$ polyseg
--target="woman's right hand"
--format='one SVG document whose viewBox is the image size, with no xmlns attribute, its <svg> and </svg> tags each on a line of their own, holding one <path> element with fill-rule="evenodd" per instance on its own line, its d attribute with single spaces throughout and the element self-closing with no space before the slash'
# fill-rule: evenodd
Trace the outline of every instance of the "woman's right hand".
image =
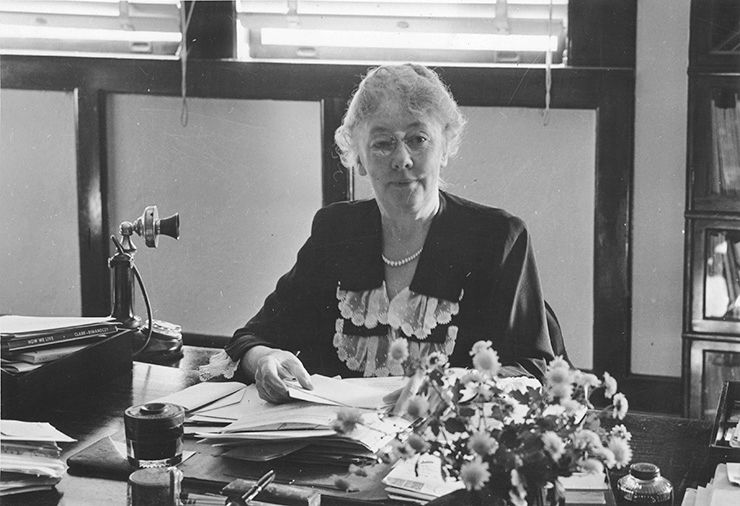
<svg viewBox="0 0 740 506">
<path fill-rule="evenodd" d="M 297 356 L 287 351 L 263 346 L 256 346 L 248 351 L 242 360 L 242 366 L 246 368 L 247 374 L 254 379 L 260 397 L 268 402 L 281 403 L 289 400 L 288 391 L 284 379 L 296 379 L 303 388 L 313 389 L 309 374 Z"/>
</svg>

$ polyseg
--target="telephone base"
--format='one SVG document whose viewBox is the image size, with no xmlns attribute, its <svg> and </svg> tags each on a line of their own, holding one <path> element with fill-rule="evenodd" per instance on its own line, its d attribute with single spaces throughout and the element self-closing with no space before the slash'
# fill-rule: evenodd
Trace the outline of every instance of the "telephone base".
<svg viewBox="0 0 740 506">
<path fill-rule="evenodd" d="M 164 333 L 154 330 L 147 346 L 133 357 L 135 361 L 157 364 L 162 364 L 167 365 L 177 361 L 183 357 L 183 343 L 181 334 L 170 332 Z M 135 332 L 133 338 L 133 346 L 134 350 L 140 349 L 146 340 L 148 328 L 143 326 L 139 331 Z"/>
</svg>

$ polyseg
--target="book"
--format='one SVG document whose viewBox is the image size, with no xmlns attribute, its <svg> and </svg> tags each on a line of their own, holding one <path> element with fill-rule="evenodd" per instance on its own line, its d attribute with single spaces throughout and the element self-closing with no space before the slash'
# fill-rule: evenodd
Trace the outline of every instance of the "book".
<svg viewBox="0 0 740 506">
<path fill-rule="evenodd" d="M 73 342 L 84 341 L 88 342 L 92 341 L 91 337 L 101 337 L 109 335 L 118 331 L 118 327 L 113 323 L 99 323 L 81 327 L 75 327 L 43 332 L 36 332 L 25 334 L 11 335 L 13 334 L 2 334 L 2 341 L 0 344 L 0 349 L 4 355 L 24 350 L 44 348 L 60 344 L 61 343 L 67 344 Z"/>
<path fill-rule="evenodd" d="M 572 475 L 567 477 L 560 477 L 559 480 L 565 490 L 565 500 L 566 504 L 577 504 L 590 505 L 607 504 L 609 488 L 608 479 L 605 473 L 593 473 L 577 472 Z"/>
<path fill-rule="evenodd" d="M 41 364 L 53 361 L 79 351 L 90 344 L 79 339 L 77 342 L 83 344 L 65 345 L 57 345 L 53 347 L 46 347 L 39 349 L 32 349 L 12 354 L 11 358 L 16 361 L 26 362 L 32 364 Z M 94 339 L 100 336 L 93 336 Z"/>
</svg>

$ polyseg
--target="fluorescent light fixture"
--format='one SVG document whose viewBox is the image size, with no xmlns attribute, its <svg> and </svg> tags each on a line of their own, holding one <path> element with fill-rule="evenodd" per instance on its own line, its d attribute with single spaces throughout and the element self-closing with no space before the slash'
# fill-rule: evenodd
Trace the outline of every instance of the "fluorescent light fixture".
<svg viewBox="0 0 740 506">
<path fill-rule="evenodd" d="M 354 48 L 411 49 L 505 51 L 558 51 L 558 37 L 543 35 L 515 35 L 493 34 L 452 33 L 392 32 L 341 30 L 310 30 L 286 28 L 261 28 L 261 44 L 267 45 L 310 47 L 341 47 Z"/>
<path fill-rule="evenodd" d="M 182 35 L 178 32 L 114 30 L 55 27 L 39 27 L 24 25 L 0 25 L 0 37 L 7 39 L 43 39 L 66 40 L 107 41 L 154 42 L 166 42 L 179 43 Z"/>
</svg>

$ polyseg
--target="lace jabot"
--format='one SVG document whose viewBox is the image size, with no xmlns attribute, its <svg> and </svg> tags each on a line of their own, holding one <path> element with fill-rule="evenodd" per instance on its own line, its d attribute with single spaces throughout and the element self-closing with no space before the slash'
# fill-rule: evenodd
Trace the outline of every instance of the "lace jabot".
<svg viewBox="0 0 740 506">
<path fill-rule="evenodd" d="M 365 376 L 405 375 L 404 365 L 389 358 L 390 343 L 399 338 L 406 338 L 408 346 L 409 358 L 406 363 L 419 362 L 433 353 L 441 353 L 448 357 L 453 351 L 457 335 L 457 327 L 449 324 L 459 310 L 459 303 L 436 298 L 416 293 L 406 288 L 389 300 L 384 282 L 380 287 L 361 292 L 347 291 L 337 288 L 338 307 L 341 315 L 336 321 L 333 343 L 339 359 L 351 370 L 360 372 Z M 199 368 L 201 379 L 206 380 L 218 376 L 233 377 L 238 364 L 222 351 L 212 357 L 210 363 Z M 442 338 L 429 339 L 433 332 L 442 331 Z"/>
<path fill-rule="evenodd" d="M 416 293 L 406 288 L 389 300 L 384 282 L 380 287 L 362 292 L 345 291 L 338 287 L 337 291 L 338 307 L 342 316 L 336 322 L 334 343 L 338 356 L 350 370 L 362 372 L 364 376 L 404 375 L 403 365 L 390 359 L 389 352 L 391 342 L 401 337 L 408 340 L 409 362 L 421 360 L 436 352 L 451 355 L 457 336 L 457 326 L 448 325 L 459 310 L 459 303 L 439 299 Z M 432 341 L 428 339 L 434 329 L 447 324 L 445 339 Z M 369 335 L 363 330 L 380 327 L 384 331 Z M 363 329 L 361 336 L 345 324 L 349 321 L 352 327 Z"/>
</svg>

